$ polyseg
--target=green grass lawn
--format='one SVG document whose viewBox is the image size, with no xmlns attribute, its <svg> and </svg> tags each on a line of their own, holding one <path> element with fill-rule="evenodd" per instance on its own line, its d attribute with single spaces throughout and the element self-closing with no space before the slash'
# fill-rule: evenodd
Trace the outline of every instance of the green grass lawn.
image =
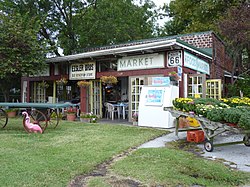
<svg viewBox="0 0 250 187">
<path fill-rule="evenodd" d="M 160 130 L 121 125 L 87 124 L 83 124 L 79 122 L 72 122 L 62 121 L 57 129 L 47 128 L 44 134 L 28 134 L 23 130 L 21 119 L 11 119 L 6 128 L 0 130 L 0 162 L 1 166 L 0 175 L 0 186 L 51 186 L 55 187 L 60 186 L 67 186 L 71 180 L 77 176 L 91 172 L 97 165 L 112 158 L 112 157 L 144 142 L 167 132 L 164 130 Z M 178 147 L 164 148 L 138 149 L 123 159 L 117 160 L 110 168 L 107 176 L 101 177 L 94 177 L 88 181 L 88 187 L 109 187 L 114 185 L 115 178 L 122 179 L 129 182 L 130 179 L 146 186 L 191 186 L 195 184 L 206 186 L 233 186 L 249 184 L 250 174 L 230 169 L 219 162 L 211 161 L 196 156 L 196 155 L 178 149 Z M 123 186 L 125 182 L 120 182 Z"/>
<path fill-rule="evenodd" d="M 94 169 L 95 166 L 130 148 L 138 145 L 150 139 L 166 132 L 158 130 L 118 125 L 83 124 L 79 122 L 73 122 L 61 121 L 57 129 L 47 128 L 44 134 L 28 134 L 23 130 L 21 119 L 10 119 L 8 124 L 5 129 L 0 129 L 0 163 L 1 167 L 0 172 L 0 186 L 66 186 L 75 177 L 81 174 L 87 173 Z"/>
<path fill-rule="evenodd" d="M 141 181 L 142 184 L 146 184 L 149 186 L 186 186 L 199 185 L 208 187 L 209 186 L 213 187 L 218 186 L 236 186 L 241 185 L 245 183 L 249 183 L 250 173 L 241 172 L 239 171 L 233 170 L 227 167 L 222 163 L 204 159 L 205 158 L 197 157 L 195 154 L 179 150 L 168 148 L 151 148 L 149 149 L 140 149 L 135 152 L 131 155 L 124 159 L 120 161 L 115 163 L 112 168 L 114 174 L 117 175 L 128 177 Z"/>
</svg>

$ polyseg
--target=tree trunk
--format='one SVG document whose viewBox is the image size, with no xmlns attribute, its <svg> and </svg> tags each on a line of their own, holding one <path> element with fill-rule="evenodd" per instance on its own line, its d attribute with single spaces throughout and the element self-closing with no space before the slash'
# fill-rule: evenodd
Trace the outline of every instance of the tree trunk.
<svg viewBox="0 0 250 187">
<path fill-rule="evenodd" d="M 4 98 L 4 102 L 9 102 L 9 97 L 10 99 L 9 91 L 8 93 L 5 89 L 4 91 L 1 87 L 1 91 L 2 93 Z"/>
</svg>

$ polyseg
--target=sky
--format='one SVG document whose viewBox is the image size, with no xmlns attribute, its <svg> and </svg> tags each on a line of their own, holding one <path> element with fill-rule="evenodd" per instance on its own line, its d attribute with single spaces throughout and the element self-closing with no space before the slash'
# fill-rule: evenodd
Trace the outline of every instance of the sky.
<svg viewBox="0 0 250 187">
<path fill-rule="evenodd" d="M 169 4 L 171 0 L 152 0 L 156 5 L 157 7 L 161 7 L 165 4 L 163 3 Z M 166 18 L 158 20 L 159 25 L 162 26 L 164 25 L 164 21 L 165 23 L 168 19 L 169 18 Z"/>
<path fill-rule="evenodd" d="M 152 0 L 157 6 L 161 6 L 165 3 L 169 4 L 170 0 Z"/>
</svg>

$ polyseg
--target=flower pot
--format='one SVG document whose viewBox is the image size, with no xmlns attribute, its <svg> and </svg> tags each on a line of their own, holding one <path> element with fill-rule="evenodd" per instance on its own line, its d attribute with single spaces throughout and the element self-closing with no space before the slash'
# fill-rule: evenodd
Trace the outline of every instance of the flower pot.
<svg viewBox="0 0 250 187">
<path fill-rule="evenodd" d="M 7 112 L 8 118 L 12 118 L 16 116 L 16 111 L 10 111 L 12 112 Z"/>
<path fill-rule="evenodd" d="M 75 121 L 76 117 L 76 115 L 74 114 L 67 114 L 67 120 L 70 121 Z"/>
<path fill-rule="evenodd" d="M 176 77 L 174 76 L 169 76 L 171 82 L 172 81 L 176 81 Z"/>
<path fill-rule="evenodd" d="M 238 128 L 238 125 L 234 123 L 226 123 L 228 126 Z"/>
</svg>

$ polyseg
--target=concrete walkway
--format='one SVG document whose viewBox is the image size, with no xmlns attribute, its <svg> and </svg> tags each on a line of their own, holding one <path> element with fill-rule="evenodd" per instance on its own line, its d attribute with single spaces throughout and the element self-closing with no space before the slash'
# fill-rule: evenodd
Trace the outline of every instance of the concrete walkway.
<svg viewBox="0 0 250 187">
<path fill-rule="evenodd" d="M 244 144 L 240 144 L 230 145 L 218 147 L 215 146 L 213 152 L 209 152 L 205 151 L 204 146 L 203 144 L 197 144 L 197 146 L 204 150 L 204 154 L 202 154 L 203 157 L 214 160 L 217 159 L 221 159 L 225 160 L 224 164 L 230 165 L 230 167 L 238 169 L 242 171 L 245 171 L 250 172 L 250 147 L 245 146 Z M 172 132 L 168 134 L 145 143 L 138 148 L 156 148 L 165 147 L 165 144 L 168 142 L 179 140 L 181 139 L 186 140 L 186 132 L 179 132 L 177 137 L 175 134 L 175 128 L 171 129 L 166 129 Z M 227 142 L 242 141 L 243 139 L 243 135 L 239 134 L 233 134 L 229 132 L 228 133 L 224 133 L 215 137 L 214 140 L 214 144 L 222 143 Z M 112 123 L 116 124 L 131 125 L 133 125 L 126 120 L 111 120 L 103 119 L 98 123 L 107 123 L 112 124 Z"/>
<path fill-rule="evenodd" d="M 250 147 L 245 146 L 244 144 L 240 144 L 230 145 L 218 147 L 215 146 L 213 152 L 208 152 L 204 150 L 204 146 L 203 144 L 198 144 L 196 145 L 205 151 L 203 152 L 205 153 L 201 155 L 206 158 L 214 160 L 217 159 L 221 159 L 225 160 L 224 163 L 230 166 L 230 167 L 238 169 L 238 170 L 250 172 Z M 171 132 L 171 133 L 155 139 L 144 144 L 139 147 L 140 148 L 154 148 L 165 147 L 166 142 L 169 142 L 181 139 L 186 139 L 186 132 L 179 132 L 177 137 L 174 132 Z M 242 141 L 243 139 L 243 135 L 239 134 L 235 134 L 225 133 L 220 135 L 219 135 L 214 138 L 214 144 L 229 142 L 236 141 Z"/>
</svg>

